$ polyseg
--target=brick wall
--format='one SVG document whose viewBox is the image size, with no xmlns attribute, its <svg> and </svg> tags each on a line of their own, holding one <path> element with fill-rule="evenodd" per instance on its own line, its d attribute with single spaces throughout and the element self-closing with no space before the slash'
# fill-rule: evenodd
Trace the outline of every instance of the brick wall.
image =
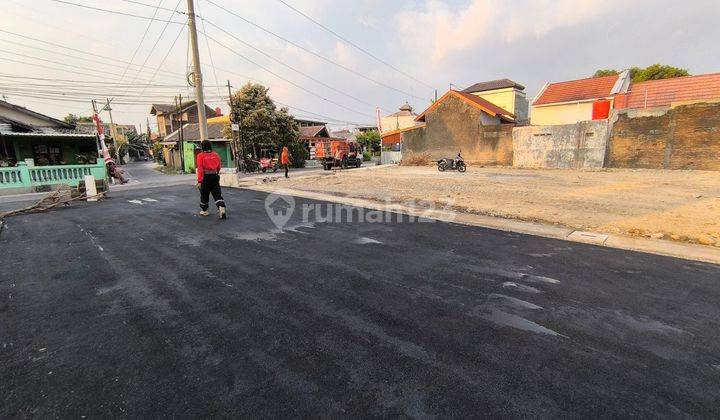
<svg viewBox="0 0 720 420">
<path fill-rule="evenodd" d="M 414 154 L 429 154 L 432 159 L 451 158 L 461 151 L 465 160 L 471 163 L 493 165 L 510 165 L 512 161 L 512 131 L 513 125 L 486 125 L 482 122 L 493 123 L 492 119 L 478 109 L 455 97 L 445 99 L 436 109 L 426 115 L 426 128 L 402 132 L 402 140 L 403 156 L 408 156 Z"/>
<path fill-rule="evenodd" d="M 626 110 L 619 113 L 612 129 L 608 149 L 608 167 L 638 168 L 720 170 L 720 104 L 693 104 L 658 112 L 642 110 Z"/>
</svg>

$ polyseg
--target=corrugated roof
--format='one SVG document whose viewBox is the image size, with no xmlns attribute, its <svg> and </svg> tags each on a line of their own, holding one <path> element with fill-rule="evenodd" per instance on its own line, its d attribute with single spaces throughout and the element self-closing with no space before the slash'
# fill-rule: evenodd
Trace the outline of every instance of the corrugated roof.
<svg viewBox="0 0 720 420">
<path fill-rule="evenodd" d="M 13 104 L 6 101 L 0 100 L 0 105 L 10 108 L 18 112 L 38 118 L 47 121 L 57 128 L 72 128 L 68 123 L 26 108 L 25 107 Z"/>
<path fill-rule="evenodd" d="M 461 91 L 467 93 L 473 93 L 491 90 L 511 88 L 516 88 L 520 90 L 524 90 L 525 86 L 506 78 L 501 79 L 477 83 Z"/>
<path fill-rule="evenodd" d="M 183 126 L 183 141 L 200 141 L 199 123 L 188 123 Z M 224 137 L 222 133 L 223 129 L 226 124 L 208 124 L 208 139 L 223 139 Z M 176 130 L 164 138 L 164 142 L 179 141 L 179 134 L 180 130 Z"/>
<path fill-rule="evenodd" d="M 539 105 L 588 100 L 597 99 L 609 97 L 614 86 L 619 76 L 616 75 L 602 77 L 590 78 L 548 84 L 538 97 L 533 103 L 533 105 Z"/>
<path fill-rule="evenodd" d="M 708 99 L 720 99 L 720 73 L 709 74 L 648 81 L 635 83 L 631 84 L 631 89 L 627 96 L 626 108 L 638 108 L 668 106 L 674 102 L 699 100 Z"/>
</svg>

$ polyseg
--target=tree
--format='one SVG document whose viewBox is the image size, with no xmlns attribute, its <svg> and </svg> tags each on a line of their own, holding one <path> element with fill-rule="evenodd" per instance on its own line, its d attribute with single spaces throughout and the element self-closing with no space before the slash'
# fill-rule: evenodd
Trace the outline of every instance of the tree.
<svg viewBox="0 0 720 420">
<path fill-rule="evenodd" d="M 668 65 L 654 64 L 645 68 L 635 67 L 631 67 L 629 70 L 630 76 L 633 82 L 640 82 L 650 80 L 656 80 L 687 76 L 691 74 L 685 69 L 675 67 Z M 593 77 L 601 77 L 605 76 L 616 75 L 620 73 L 620 71 L 612 69 L 600 69 L 594 73 Z"/>
<path fill-rule="evenodd" d="M 357 135 L 357 139 L 358 143 L 362 145 L 367 151 L 376 152 L 380 150 L 381 142 L 381 138 L 379 132 L 376 130 L 370 130 Z"/>
<path fill-rule="evenodd" d="M 595 72 L 593 76 L 594 78 L 614 75 L 618 75 L 620 73 L 616 70 L 610 69 L 600 69 Z"/>
<path fill-rule="evenodd" d="M 687 76 L 691 74 L 685 69 L 679 68 L 667 65 L 654 64 L 644 69 L 640 69 L 632 76 L 633 82 L 640 82 L 650 80 L 656 80 L 673 78 Z"/>
<path fill-rule="evenodd" d="M 92 117 L 80 116 L 74 115 L 76 114 L 69 113 L 68 115 L 63 118 L 63 121 L 74 127 L 79 123 L 83 123 L 92 122 Z"/>
<path fill-rule="evenodd" d="M 299 167 L 304 165 L 307 154 L 304 145 L 299 139 L 299 134 L 296 122 L 286 107 L 278 110 L 268 93 L 269 89 L 260 84 L 248 83 L 233 94 L 230 106 L 231 110 L 230 114 L 232 121 L 239 125 L 238 151 L 245 159 L 249 153 L 254 159 L 259 157 L 262 149 L 280 150 L 282 146 L 288 146 L 292 154 L 293 166 Z M 232 132 L 229 126 L 225 126 L 223 133 L 227 138 L 232 138 Z"/>
</svg>

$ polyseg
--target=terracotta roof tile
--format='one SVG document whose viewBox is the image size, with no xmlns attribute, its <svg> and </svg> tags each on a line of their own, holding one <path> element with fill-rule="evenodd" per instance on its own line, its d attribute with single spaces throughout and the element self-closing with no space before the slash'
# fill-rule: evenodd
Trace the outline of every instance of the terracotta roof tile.
<svg viewBox="0 0 720 420">
<path fill-rule="evenodd" d="M 514 122 L 515 115 L 497 106 L 491 102 L 479 96 L 454 90 L 450 90 L 414 119 L 416 121 L 425 122 L 425 115 L 434 109 L 447 98 L 451 96 L 455 96 L 480 109 L 484 112 L 490 115 L 499 117 L 506 122 Z"/>
<path fill-rule="evenodd" d="M 591 78 L 569 81 L 553 83 L 549 84 L 537 99 L 533 103 L 533 105 L 538 105 L 567 102 L 605 98 L 610 96 L 613 87 L 618 79 L 617 75 L 610 76 Z"/>
<path fill-rule="evenodd" d="M 324 125 L 317 125 L 313 126 L 307 126 L 299 127 L 299 133 L 300 137 L 317 137 L 321 135 L 323 131 L 327 127 Z M 324 137 L 328 137 L 330 135 L 326 132 Z"/>
<path fill-rule="evenodd" d="M 681 77 L 676 78 L 633 83 L 630 91 L 627 96 L 627 108 L 638 108 L 668 106 L 673 102 L 709 99 L 720 99 L 720 73 Z"/>
</svg>

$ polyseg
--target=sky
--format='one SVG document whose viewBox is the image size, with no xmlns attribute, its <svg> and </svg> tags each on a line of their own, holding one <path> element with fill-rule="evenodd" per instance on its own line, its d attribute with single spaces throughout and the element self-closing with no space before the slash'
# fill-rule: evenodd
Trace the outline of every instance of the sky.
<svg viewBox="0 0 720 420">
<path fill-rule="evenodd" d="M 248 81 L 260 82 L 269 87 L 269 95 L 299 117 L 327 121 L 335 128 L 374 123 L 376 106 L 386 115 L 407 101 L 419 112 L 451 87 L 461 89 L 478 82 L 507 77 L 525 86 L 528 99 L 532 99 L 545 82 L 577 79 L 591 76 L 598 68 L 624 68 L 661 63 L 687 68 L 692 74 L 720 72 L 720 24 L 720 0 L 667 1 L 657 0 L 283 0 L 339 35 L 342 39 L 305 18 L 279 0 L 195 0 L 202 69 L 208 105 L 227 111 L 227 80 L 235 90 Z M 188 70 L 188 39 L 184 16 L 172 10 L 186 11 L 186 0 L 72 0 L 68 2 L 125 13 L 114 14 L 51 0 L 0 0 L 0 98 L 61 119 L 66 114 L 90 115 L 90 99 L 112 98 L 113 121 L 145 128 L 147 119 L 155 130 L 149 103 L 172 103 L 175 95 L 193 96 L 185 80 Z"/>
</svg>

